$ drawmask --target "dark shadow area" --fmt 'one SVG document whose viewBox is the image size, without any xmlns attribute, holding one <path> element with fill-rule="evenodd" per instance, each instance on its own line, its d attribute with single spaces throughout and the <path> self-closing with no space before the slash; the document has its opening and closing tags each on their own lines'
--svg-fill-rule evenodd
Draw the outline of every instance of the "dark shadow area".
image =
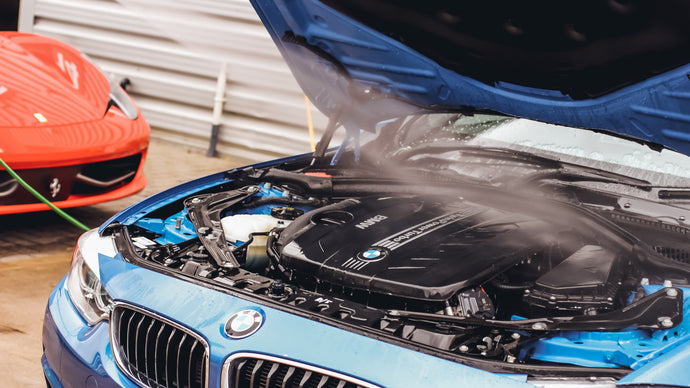
<svg viewBox="0 0 690 388">
<path fill-rule="evenodd" d="M 16 31 L 18 27 L 19 0 L 0 0 L 0 30 L 12 30 Z"/>
<path fill-rule="evenodd" d="M 0 215 L 0 258 L 7 255 L 32 255 L 40 253 L 62 252 L 74 247 L 79 237 L 84 231 L 71 224 L 55 213 L 50 211 L 32 213 L 4 215 Z M 65 209 L 66 212 L 89 227 L 96 227 L 112 216 L 113 212 L 104 210 L 94 206 L 87 206 L 82 208 Z"/>
</svg>

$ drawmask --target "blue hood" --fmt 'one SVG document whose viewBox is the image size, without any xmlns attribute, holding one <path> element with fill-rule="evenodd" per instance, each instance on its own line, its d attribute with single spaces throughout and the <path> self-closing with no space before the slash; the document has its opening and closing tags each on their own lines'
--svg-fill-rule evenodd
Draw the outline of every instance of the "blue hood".
<svg viewBox="0 0 690 388">
<path fill-rule="evenodd" d="M 377 122 L 421 110 L 456 110 L 491 111 L 552 123 L 613 133 L 647 143 L 654 148 L 662 146 L 690 155 L 690 4 L 685 0 L 568 1 L 563 2 L 498 0 L 481 2 L 428 0 L 423 2 L 396 0 L 371 1 L 363 0 L 250 0 L 305 93 L 320 110 L 348 128 L 372 130 Z"/>
</svg>

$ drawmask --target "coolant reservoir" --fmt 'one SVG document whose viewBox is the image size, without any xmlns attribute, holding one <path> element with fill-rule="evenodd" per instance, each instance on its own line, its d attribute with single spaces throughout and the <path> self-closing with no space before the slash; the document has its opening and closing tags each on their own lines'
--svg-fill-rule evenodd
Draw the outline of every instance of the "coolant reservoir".
<svg viewBox="0 0 690 388">
<path fill-rule="evenodd" d="M 287 226 L 292 220 L 281 219 L 271 215 L 259 214 L 238 214 L 222 218 L 221 223 L 226 240 L 231 243 L 245 242 L 249 240 L 251 233 L 266 233 L 275 228 Z M 249 268 L 265 268 L 268 264 L 269 259 L 266 252 L 267 236 L 255 235 L 252 242 L 247 249 L 246 266 Z"/>
</svg>

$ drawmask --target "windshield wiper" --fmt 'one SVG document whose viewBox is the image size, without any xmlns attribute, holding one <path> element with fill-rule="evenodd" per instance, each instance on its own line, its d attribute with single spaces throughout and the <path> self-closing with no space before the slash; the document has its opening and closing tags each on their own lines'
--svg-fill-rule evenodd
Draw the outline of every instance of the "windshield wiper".
<svg viewBox="0 0 690 388">
<path fill-rule="evenodd" d="M 633 187 L 650 192 L 655 187 L 649 181 L 611 172 L 583 166 L 566 163 L 562 163 L 562 167 L 555 169 L 544 170 L 528 175 L 518 181 L 519 185 L 524 186 L 536 182 L 554 179 L 559 181 L 570 182 L 586 181 L 593 182 L 620 184 Z"/>
<path fill-rule="evenodd" d="M 552 159 L 522 151 L 496 147 L 484 147 L 460 145 L 454 142 L 441 142 L 398 151 L 391 156 L 394 160 L 399 161 L 407 160 L 414 156 L 422 154 L 435 154 L 455 151 L 460 152 L 463 156 L 484 157 L 504 161 L 515 161 L 541 168 L 541 170 L 517 180 L 517 185 L 524 186 L 536 182 L 552 179 L 569 182 L 584 181 L 621 184 L 648 191 L 654 187 L 649 181 L 595 168 Z M 455 161 L 461 163 L 462 159 Z"/>
<path fill-rule="evenodd" d="M 579 316 L 554 317 L 507 321 L 466 317 L 461 317 L 429 313 L 423 313 L 411 311 L 389 310 L 386 315 L 391 318 L 407 319 L 431 322 L 461 327 L 476 326 L 535 332 L 561 331 L 565 330 L 588 331 L 613 331 L 622 330 L 629 327 L 636 327 L 642 329 L 669 329 L 676 326 L 682 322 L 683 302 L 683 291 L 678 288 L 664 288 L 619 310 L 613 311 L 592 316 L 583 315 Z"/>
<path fill-rule="evenodd" d="M 435 154 L 455 151 L 460 152 L 464 155 L 482 157 L 488 157 L 501 160 L 508 160 L 526 163 L 545 168 L 559 168 L 562 164 L 562 162 L 526 152 L 497 147 L 485 147 L 465 145 L 458 145 L 458 141 L 451 140 L 447 141 L 438 141 L 434 143 L 399 150 L 391 154 L 390 158 L 397 161 L 403 161 L 420 154 Z"/>
</svg>

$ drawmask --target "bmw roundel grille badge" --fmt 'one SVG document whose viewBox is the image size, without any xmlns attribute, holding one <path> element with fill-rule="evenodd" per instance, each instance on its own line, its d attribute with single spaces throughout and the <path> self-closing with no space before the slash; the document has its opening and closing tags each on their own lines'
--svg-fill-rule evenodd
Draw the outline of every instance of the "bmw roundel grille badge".
<svg viewBox="0 0 690 388">
<path fill-rule="evenodd" d="M 239 312 L 232 315 L 225 325 L 225 332 L 230 338 L 239 339 L 247 337 L 255 333 L 261 326 L 263 322 L 263 316 L 257 311 L 248 309 Z"/>
</svg>

